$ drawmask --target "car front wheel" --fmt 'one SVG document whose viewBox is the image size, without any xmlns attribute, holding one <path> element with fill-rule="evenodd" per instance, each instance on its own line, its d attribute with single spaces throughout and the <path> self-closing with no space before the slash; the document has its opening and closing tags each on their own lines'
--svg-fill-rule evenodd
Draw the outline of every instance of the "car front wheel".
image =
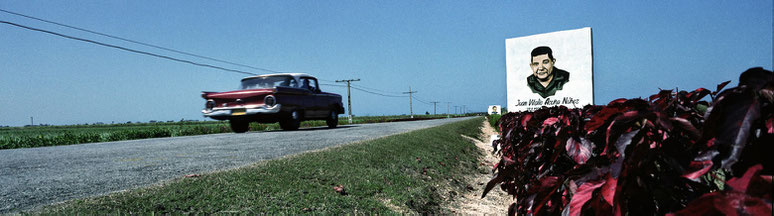
<svg viewBox="0 0 774 216">
<path fill-rule="evenodd" d="M 249 129 L 249 122 L 245 121 L 230 120 L 229 122 L 231 127 L 232 131 L 236 133 L 244 133 L 248 131 Z"/>
<path fill-rule="evenodd" d="M 298 111 L 293 111 L 289 116 L 281 121 L 280 122 L 280 127 L 284 130 L 297 130 L 300 126 L 301 119 L 300 114 Z"/>
</svg>

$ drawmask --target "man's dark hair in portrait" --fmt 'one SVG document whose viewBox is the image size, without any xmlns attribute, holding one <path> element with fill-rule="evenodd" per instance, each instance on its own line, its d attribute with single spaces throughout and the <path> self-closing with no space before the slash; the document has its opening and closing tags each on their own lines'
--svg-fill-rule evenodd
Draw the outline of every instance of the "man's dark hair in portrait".
<svg viewBox="0 0 774 216">
<path fill-rule="evenodd" d="M 564 84 L 569 82 L 569 72 L 556 68 L 554 65 L 556 61 L 553 56 L 551 48 L 546 46 L 540 46 L 532 50 L 531 55 L 530 67 L 531 67 L 533 73 L 527 79 L 527 83 L 532 92 L 538 94 L 544 98 L 555 95 L 556 91 L 562 90 Z"/>
</svg>

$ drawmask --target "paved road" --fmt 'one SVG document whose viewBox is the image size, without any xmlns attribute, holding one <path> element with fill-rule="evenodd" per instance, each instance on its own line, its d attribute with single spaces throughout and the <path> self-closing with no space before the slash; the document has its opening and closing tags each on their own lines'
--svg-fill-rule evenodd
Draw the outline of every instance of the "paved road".
<svg viewBox="0 0 774 216">
<path fill-rule="evenodd" d="M 317 149 L 386 136 L 463 120 L 469 118 L 457 118 L 407 122 L 401 122 L 344 126 L 334 129 L 320 128 L 302 129 L 298 131 L 253 132 L 242 134 L 220 134 L 100 143 L 26 149 L 0 150 L 0 213 L 8 213 L 77 198 L 106 194 L 111 192 L 145 186 L 191 174 L 203 173 L 240 167 L 260 161 Z"/>
</svg>

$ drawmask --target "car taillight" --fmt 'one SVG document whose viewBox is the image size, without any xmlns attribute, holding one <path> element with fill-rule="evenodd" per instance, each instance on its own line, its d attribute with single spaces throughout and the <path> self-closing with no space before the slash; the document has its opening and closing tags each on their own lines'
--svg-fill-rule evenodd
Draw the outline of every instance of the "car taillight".
<svg viewBox="0 0 774 216">
<path fill-rule="evenodd" d="M 273 95 L 269 95 L 264 98 L 264 104 L 269 107 L 271 107 L 275 105 L 276 105 L 276 99 Z"/>
<path fill-rule="evenodd" d="M 213 99 L 212 101 L 211 99 L 207 101 L 205 105 L 206 109 L 210 109 L 210 110 L 214 108 L 215 107 L 215 103 Z"/>
</svg>

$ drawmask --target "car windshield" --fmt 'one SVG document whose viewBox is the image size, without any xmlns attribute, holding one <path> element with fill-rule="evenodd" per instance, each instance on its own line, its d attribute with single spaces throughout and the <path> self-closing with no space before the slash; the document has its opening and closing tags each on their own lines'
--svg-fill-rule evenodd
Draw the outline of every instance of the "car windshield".
<svg viewBox="0 0 774 216">
<path fill-rule="evenodd" d="M 262 76 L 243 80 L 241 83 L 240 89 L 256 89 L 273 88 L 279 86 L 298 87 L 296 80 L 289 76 Z"/>
</svg>

